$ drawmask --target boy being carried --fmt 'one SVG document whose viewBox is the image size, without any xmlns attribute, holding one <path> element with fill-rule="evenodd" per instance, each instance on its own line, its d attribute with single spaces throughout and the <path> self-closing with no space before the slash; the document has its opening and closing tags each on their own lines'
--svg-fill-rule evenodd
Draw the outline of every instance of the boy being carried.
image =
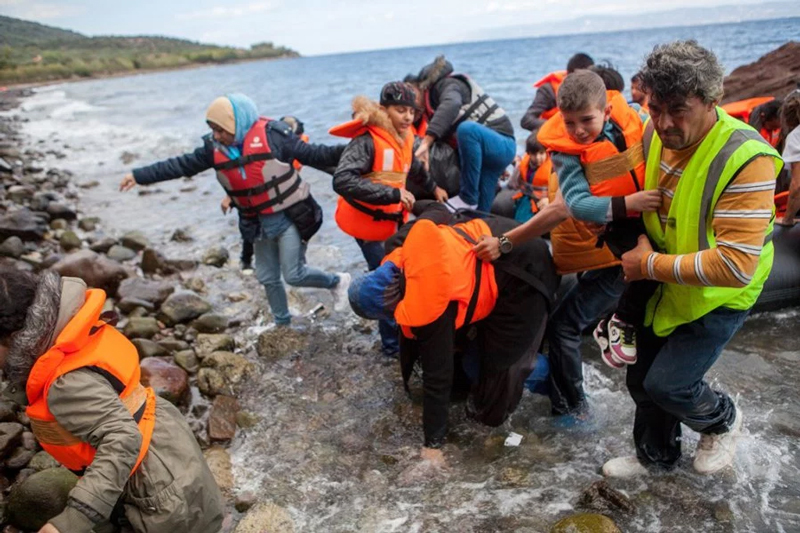
<svg viewBox="0 0 800 533">
<path fill-rule="evenodd" d="M 579 272 L 617 266 L 621 254 L 635 247 L 644 230 L 640 212 L 657 210 L 661 202 L 660 191 L 643 191 L 644 163 L 642 144 L 643 125 L 640 115 L 629 106 L 619 91 L 607 90 L 602 78 L 594 72 L 583 70 L 570 74 L 564 81 L 558 94 L 559 113 L 544 125 L 538 135 L 538 140 L 550 150 L 558 184 L 551 183 L 551 196 L 559 187 L 572 217 L 553 230 L 552 237 L 554 257 L 560 273 Z M 626 287 L 613 318 L 601 321 L 594 335 L 602 349 L 604 362 L 617 369 L 636 361 L 635 324 L 641 321 L 646 303 L 655 288 L 653 282 Z"/>
</svg>

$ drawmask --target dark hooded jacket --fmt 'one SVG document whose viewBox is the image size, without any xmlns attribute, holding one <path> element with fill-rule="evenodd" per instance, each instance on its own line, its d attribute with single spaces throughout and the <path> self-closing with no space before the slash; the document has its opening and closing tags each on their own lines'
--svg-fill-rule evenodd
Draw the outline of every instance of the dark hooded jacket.
<svg viewBox="0 0 800 533">
<path fill-rule="evenodd" d="M 430 117 L 427 133 L 437 139 L 446 139 L 455 133 L 454 125 L 461 107 L 470 103 L 472 96 L 470 86 L 465 82 L 457 78 L 451 77 L 454 71 L 452 64 L 443 58 L 437 58 L 434 62 L 424 67 L 418 75 L 418 81 L 420 88 L 427 91 L 434 114 Z M 512 137 L 514 133 L 513 126 L 507 115 L 484 124 L 489 128 L 501 134 Z"/>
</svg>

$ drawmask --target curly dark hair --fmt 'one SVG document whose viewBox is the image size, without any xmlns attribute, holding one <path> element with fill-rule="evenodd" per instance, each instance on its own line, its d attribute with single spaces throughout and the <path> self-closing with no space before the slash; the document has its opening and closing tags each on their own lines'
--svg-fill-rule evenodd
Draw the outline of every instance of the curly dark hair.
<svg viewBox="0 0 800 533">
<path fill-rule="evenodd" d="M 25 323 L 28 308 L 33 303 L 37 288 L 38 280 L 34 274 L 3 266 L 0 270 L 0 341 L 5 341 L 14 333 L 22 329 Z"/>
<path fill-rule="evenodd" d="M 599 75 L 603 81 L 607 90 L 613 90 L 621 92 L 625 89 L 625 84 L 624 79 L 611 63 L 605 62 L 604 63 L 596 64 L 587 69 Z"/>
<path fill-rule="evenodd" d="M 705 105 L 722 99 L 724 71 L 722 66 L 713 52 L 700 46 L 694 39 L 657 45 L 646 59 L 643 67 L 640 72 L 643 89 L 658 100 L 666 103 L 684 100 L 695 96 L 701 99 Z"/>
</svg>

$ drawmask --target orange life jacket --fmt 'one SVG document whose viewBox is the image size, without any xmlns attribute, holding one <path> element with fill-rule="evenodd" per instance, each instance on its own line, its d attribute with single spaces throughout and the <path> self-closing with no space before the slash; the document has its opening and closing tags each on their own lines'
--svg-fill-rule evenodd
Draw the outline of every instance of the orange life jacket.
<svg viewBox="0 0 800 533">
<path fill-rule="evenodd" d="M 773 96 L 766 96 L 762 97 L 756 97 L 729 103 L 721 106 L 728 114 L 746 123 L 750 124 L 750 117 L 753 111 L 759 106 L 774 100 Z M 776 147 L 780 140 L 780 128 L 773 130 L 768 130 L 761 127 L 760 133 L 764 139 L 774 147 Z"/>
<path fill-rule="evenodd" d="M 458 329 L 487 317 L 493 309 L 497 299 L 498 291 L 492 263 L 480 261 L 472 250 L 473 246 L 455 228 L 459 229 L 477 241 L 481 235 L 492 235 L 489 227 L 483 220 L 477 219 L 451 226 L 435 224 L 431 221 L 423 219 L 415 223 L 402 246 L 392 251 L 384 260 L 392 262 L 402 270 L 405 278 L 405 292 L 394 313 L 395 318 L 406 338 L 414 338 L 410 328 L 430 324 L 441 316 L 451 302 L 458 302 L 458 311 L 454 328 Z M 473 311 L 468 318 L 469 305 L 474 298 Z"/>
<path fill-rule="evenodd" d="M 365 126 L 359 119 L 331 128 L 329 133 L 336 136 L 351 138 L 367 133 L 371 135 L 374 145 L 374 160 L 371 173 L 362 176 L 372 182 L 399 189 L 405 189 L 407 175 L 413 159 L 413 148 L 414 136 L 407 133 L 402 147 L 390 132 L 372 125 Z M 408 214 L 403 208 L 401 203 L 386 205 L 374 205 L 339 196 L 335 216 L 335 220 L 342 231 L 356 238 L 371 241 L 384 241 L 396 232 L 398 227 L 407 220 Z"/>
<path fill-rule="evenodd" d="M 87 290 L 85 303 L 59 335 L 54 344 L 45 354 L 39 357 L 31 370 L 26 387 L 29 405 L 26 412 L 31 421 L 31 429 L 44 450 L 65 467 L 76 472 L 81 472 L 93 462 L 96 451 L 89 443 L 80 440 L 60 425 L 49 409 L 47 399 L 50 387 L 60 376 L 81 368 L 89 368 L 103 375 L 119 394 L 120 400 L 137 423 L 143 438 L 137 460 L 131 473 L 135 472 L 148 450 L 155 423 L 155 410 L 156 398 L 152 389 L 143 387 L 140 382 L 139 356 L 133 344 L 113 327 L 99 319 L 106 297 L 105 292 L 97 289 Z"/>
<path fill-rule="evenodd" d="M 298 173 L 291 165 L 280 161 L 272 154 L 266 135 L 266 127 L 270 119 L 262 117 L 253 125 L 244 138 L 241 156 L 233 161 L 221 148 L 214 148 L 214 167 L 217 171 L 218 180 L 243 216 L 250 217 L 278 212 L 308 197 L 308 186 L 302 182 Z"/>
<path fill-rule="evenodd" d="M 539 211 L 537 202 L 547 197 L 550 175 L 552 172 L 552 163 L 548 155 L 543 164 L 538 167 L 535 172 L 530 173 L 530 155 L 526 153 L 522 158 L 519 164 L 519 170 L 523 185 L 521 190 L 514 194 L 512 198 L 516 201 L 528 195 L 530 202 L 531 212 L 535 214 Z"/>
<path fill-rule="evenodd" d="M 624 97 L 618 91 L 607 91 L 607 100 L 612 106 L 610 119 L 622 131 L 627 149 L 621 153 L 611 141 L 605 139 L 586 145 L 578 144 L 568 136 L 563 118 L 560 112 L 545 123 L 540 130 L 537 139 L 550 151 L 579 156 L 584 173 L 589 183 L 591 193 L 595 196 L 626 196 L 643 188 L 645 164 L 642 142 L 643 124 L 637 112 L 628 105 Z M 554 259 L 559 274 L 599 269 L 620 264 L 607 246 L 597 247 L 597 235 L 588 228 L 584 222 L 570 218 L 550 232 Z M 555 197 L 558 189 L 558 176 L 553 172 L 550 181 L 549 194 L 551 202 Z"/>
<path fill-rule="evenodd" d="M 423 137 L 426 135 L 428 127 L 428 118 L 423 114 L 422 118 L 421 118 L 418 127 L 412 124 L 411 129 L 413 135 L 419 137 Z"/>
<path fill-rule="evenodd" d="M 557 96 L 560 86 L 564 79 L 568 74 L 566 70 L 561 70 L 559 71 L 555 71 L 548 74 L 535 83 L 534 86 L 537 89 L 546 84 L 550 84 L 554 90 L 554 94 Z M 541 114 L 541 119 L 549 119 L 557 113 L 558 107 L 554 107 Z"/>
<path fill-rule="evenodd" d="M 303 165 L 299 161 L 295 159 L 293 162 L 293 166 L 298 172 L 302 170 Z M 300 137 L 300 138 L 304 143 L 308 143 L 310 139 L 308 135 L 303 133 Z"/>
</svg>

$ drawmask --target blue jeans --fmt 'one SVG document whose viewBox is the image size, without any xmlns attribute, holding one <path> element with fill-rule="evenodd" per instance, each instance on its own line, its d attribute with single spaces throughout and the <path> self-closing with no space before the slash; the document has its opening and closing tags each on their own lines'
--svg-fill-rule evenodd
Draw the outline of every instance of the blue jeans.
<svg viewBox="0 0 800 533">
<path fill-rule="evenodd" d="M 256 262 L 255 273 L 258 280 L 265 288 L 268 301 L 276 324 L 283 325 L 289 324 L 291 320 L 285 289 L 281 279 L 281 272 L 286 282 L 293 286 L 331 289 L 339 283 L 339 276 L 308 267 L 305 258 L 306 246 L 301 240 L 298 230 L 283 212 L 260 216 L 261 230 L 254 244 Z"/>
<path fill-rule="evenodd" d="M 472 121 L 466 121 L 457 126 L 456 133 L 461 171 L 461 175 L 459 196 L 467 204 L 477 204 L 477 209 L 485 212 L 489 212 L 496 193 L 497 182 L 507 166 L 511 163 L 516 153 L 516 143 L 513 137 L 503 135 L 487 127 Z"/>
<path fill-rule="evenodd" d="M 554 415 L 562 415 L 580 411 L 585 405 L 585 394 L 583 388 L 582 359 L 580 349 L 582 332 L 615 306 L 626 285 L 623 280 L 622 271 L 619 266 L 585 272 L 579 279 L 578 283 L 565 294 L 556 308 L 548 325 L 547 336 L 549 348 L 551 409 Z"/>
<path fill-rule="evenodd" d="M 636 406 L 634 426 L 634 439 L 639 460 L 644 464 L 671 468 L 681 456 L 681 422 L 699 433 L 716 434 L 728 432 L 735 418 L 735 408 L 732 400 L 724 393 L 712 390 L 703 378 L 719 356 L 724 347 L 741 327 L 750 312 L 719 308 L 694 321 L 681 326 L 666 337 L 657 337 L 650 328 L 639 328 L 637 334 L 637 364 L 628 366 L 626 383 Z"/>
<path fill-rule="evenodd" d="M 399 352 L 399 340 L 398 336 L 397 325 L 394 320 L 379 320 L 379 333 L 381 338 L 382 348 L 383 352 L 387 355 L 393 355 Z M 358 244 L 367 263 L 370 272 L 379 267 L 385 255 L 384 243 L 377 241 L 366 241 L 359 239 L 355 239 Z"/>
</svg>

